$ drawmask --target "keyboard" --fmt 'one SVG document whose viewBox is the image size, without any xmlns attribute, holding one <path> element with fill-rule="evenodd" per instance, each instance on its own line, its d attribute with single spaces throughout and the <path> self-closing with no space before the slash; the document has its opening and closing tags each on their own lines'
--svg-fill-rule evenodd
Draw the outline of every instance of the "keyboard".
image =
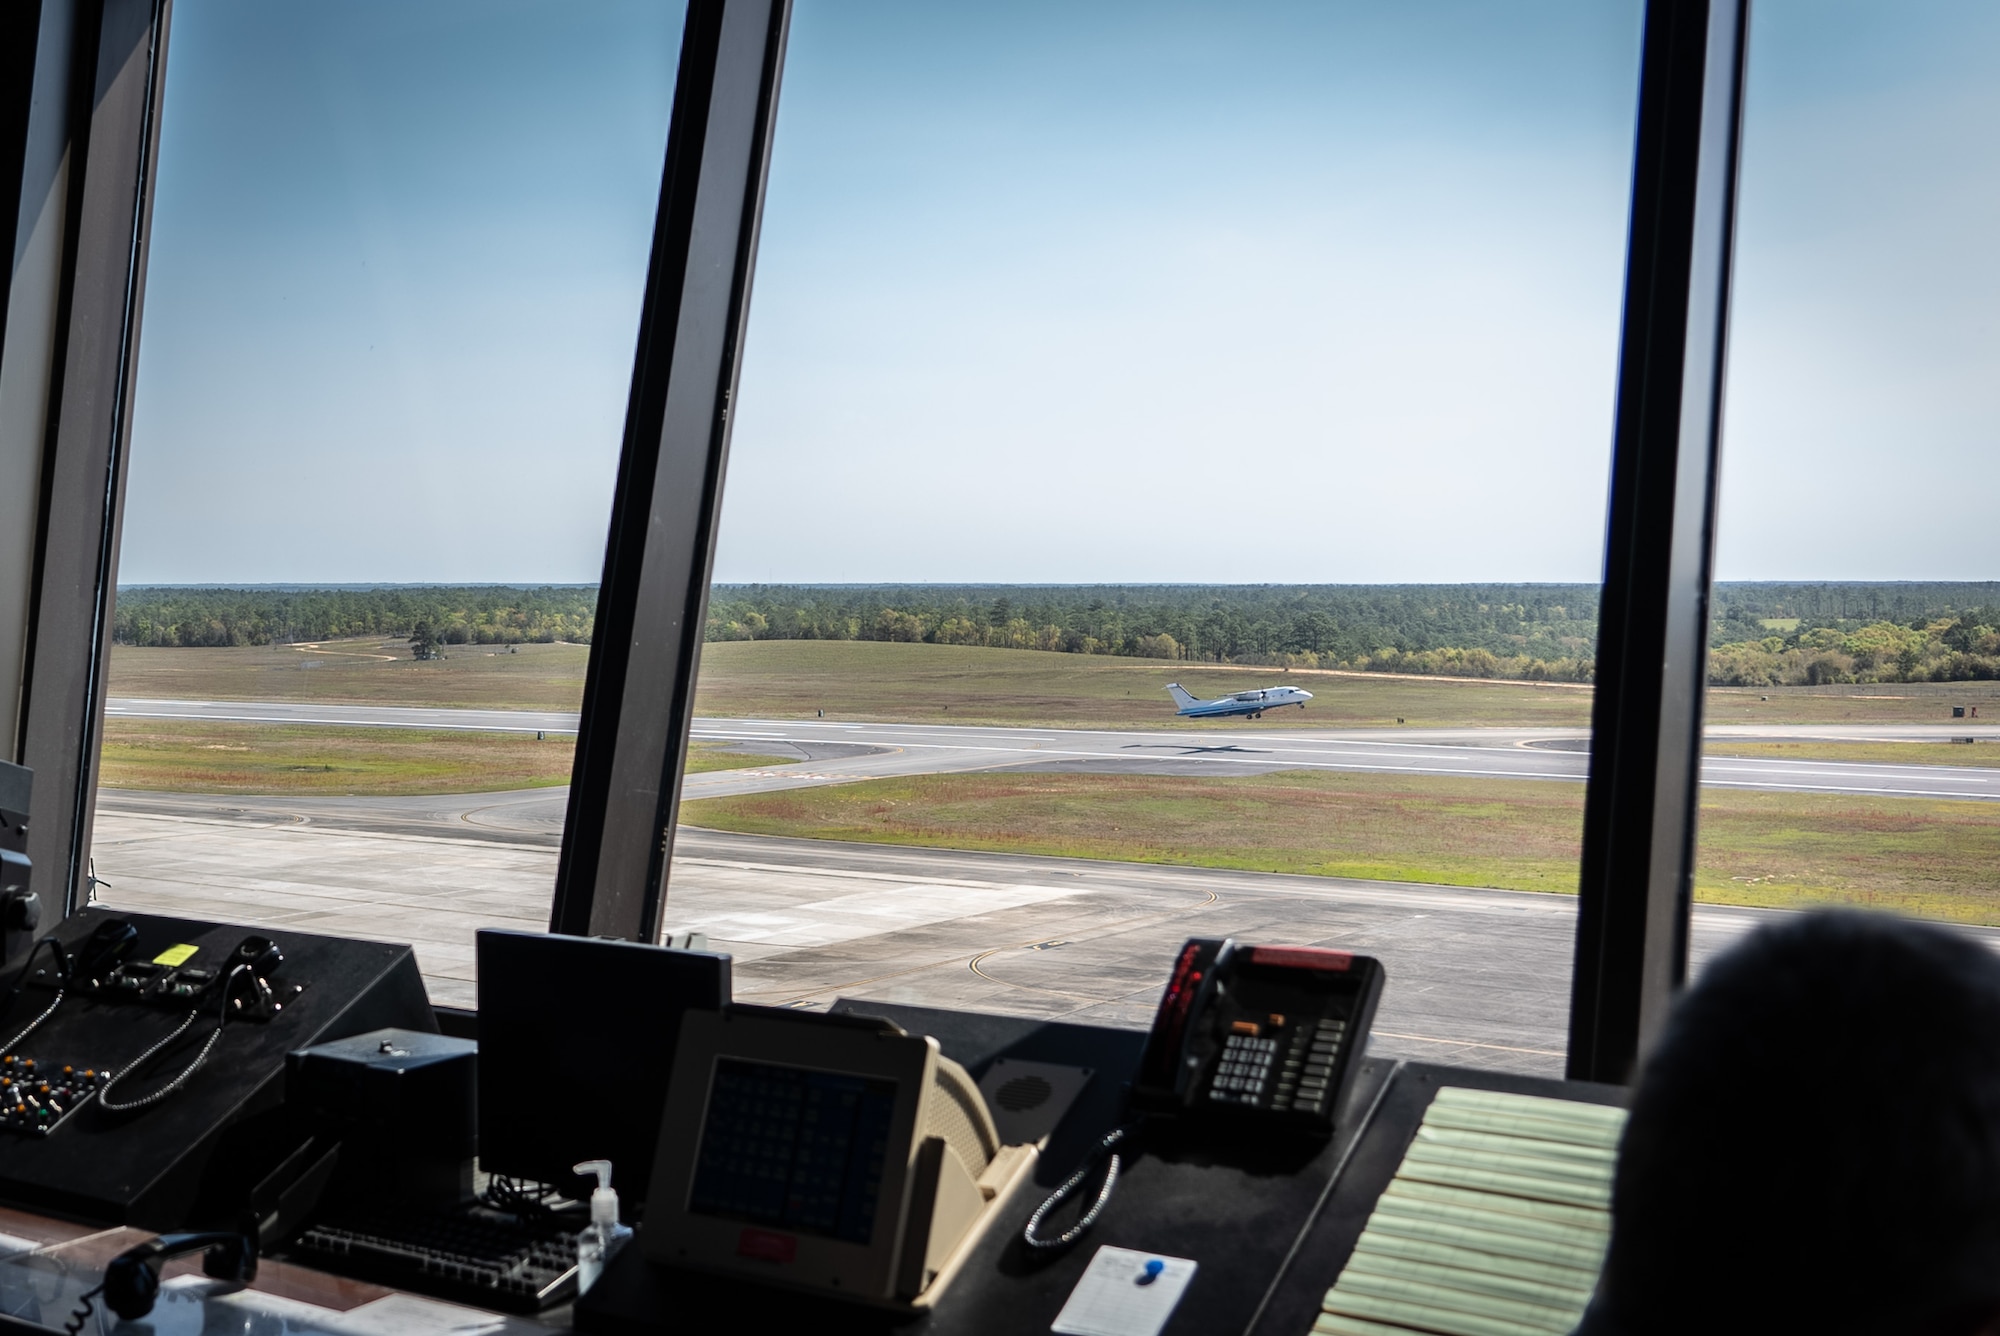
<svg viewBox="0 0 2000 1336">
<path fill-rule="evenodd" d="M 578 1224 L 511 1215 L 480 1206 L 469 1206 L 450 1213 L 329 1221 L 308 1226 L 286 1250 L 291 1259 L 317 1268 L 480 1307 L 518 1313 L 536 1312 L 576 1297 Z"/>
</svg>

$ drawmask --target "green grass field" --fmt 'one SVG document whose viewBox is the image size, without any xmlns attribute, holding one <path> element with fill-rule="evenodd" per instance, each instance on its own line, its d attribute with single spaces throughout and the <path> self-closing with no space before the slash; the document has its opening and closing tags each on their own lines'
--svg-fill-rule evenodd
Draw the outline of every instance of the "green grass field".
<svg viewBox="0 0 2000 1336">
<path fill-rule="evenodd" d="M 101 757 L 101 784 L 107 788 L 214 794 L 384 796 L 487 792 L 562 784 L 569 782 L 575 739 L 565 734 L 538 740 L 526 734 L 298 726 L 108 719 Z M 743 754 L 698 741 L 690 750 L 689 769 L 693 772 L 783 763 L 794 758 Z"/>
<path fill-rule="evenodd" d="M 369 640 L 330 641 L 320 646 L 282 646 L 215 649 L 112 647 L 109 676 L 110 694 L 115 697 L 292 701 L 560 710 L 580 708 L 589 647 L 563 644 L 520 645 L 511 654 L 505 646 L 447 646 L 444 661 L 416 662 L 406 642 Z"/>
<path fill-rule="evenodd" d="M 1311 706 L 1265 721 L 1290 727 L 1588 726 L 1591 697 L 1589 687 L 1232 667 L 1030 651 L 880 642 L 721 642 L 704 647 L 696 710 L 707 717 L 827 718 L 895 722 L 1040 725 L 1062 727 L 1242 727 L 1241 721 L 1176 721 L 1163 687 L 1173 680 L 1204 696 L 1280 681 L 1315 692 Z M 286 700 L 507 708 L 576 709 L 580 706 L 588 648 L 566 644 L 449 648 L 443 662 L 415 663 L 403 642 L 367 640 L 299 646 L 216 649 L 113 648 L 110 693 L 120 697 Z M 2000 719 L 2000 683 L 1714 690 L 1709 694 L 1709 718 L 1718 724 L 1950 722 L 1951 706 L 1979 707 L 1982 719 Z"/>
<path fill-rule="evenodd" d="M 1025 773 L 921 777 L 685 803 L 681 818 L 691 824 L 747 833 L 1569 893 L 1576 887 L 1584 787 L 1570 783 L 1290 772 L 1242 779 Z M 1705 902 L 1766 906 L 1864 905 L 1965 922 L 2000 923 L 2000 804 L 1716 790 L 1703 795 L 1697 896 Z"/>
<path fill-rule="evenodd" d="M 1243 721 L 1178 721 L 1165 686 L 1176 681 L 1203 697 L 1279 682 L 1309 689 L 1316 697 L 1307 708 L 1268 715 L 1264 726 L 1299 727 L 1535 725 L 1587 726 L 1591 692 L 1579 686 L 1446 681 L 1230 667 L 1033 651 L 874 642 L 772 642 L 723 642 L 704 647 L 696 711 L 714 717 L 805 718 L 823 709 L 829 719 L 1104 728 L 1241 728 Z"/>
<path fill-rule="evenodd" d="M 1466 683 L 1212 667 L 1100 656 L 881 642 L 768 642 L 711 643 L 704 650 L 695 709 L 704 717 L 829 718 L 891 722 L 949 722 L 1087 727 L 1215 727 L 1175 718 L 1164 685 L 1177 680 L 1198 693 L 1219 694 L 1277 678 L 1305 686 L 1317 696 L 1297 724 L 1326 726 L 1514 724 L 1586 725 L 1589 711 L 1588 688 L 1504 683 Z M 443 662 L 416 663 L 401 641 L 336 641 L 310 650 L 300 646 L 205 649 L 113 647 L 109 693 L 116 697 L 311 701 L 503 708 L 579 709 L 589 649 L 570 645 L 522 645 L 515 654 L 489 647 L 447 647 Z"/>
<path fill-rule="evenodd" d="M 1907 683 L 1781 688 L 1711 688 L 1707 694 L 1706 719 L 1711 724 L 1829 723 L 1870 724 L 1918 722 L 1943 724 L 2000 722 L 2000 681 L 1954 683 Z M 1978 709 L 1978 720 L 1953 720 L 1952 707 Z"/>
<path fill-rule="evenodd" d="M 683 822 L 745 833 L 1338 876 L 1549 891 L 1574 891 L 1583 788 L 1576 784 L 1299 772 L 1244 778 L 1003 772 L 906 778 L 682 803 Z"/>
</svg>

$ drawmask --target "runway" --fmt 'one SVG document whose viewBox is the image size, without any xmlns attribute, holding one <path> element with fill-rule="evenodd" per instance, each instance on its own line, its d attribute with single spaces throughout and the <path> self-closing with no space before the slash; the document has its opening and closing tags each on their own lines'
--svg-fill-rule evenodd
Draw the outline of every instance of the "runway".
<svg viewBox="0 0 2000 1336">
<path fill-rule="evenodd" d="M 1549 1074 L 1562 1068 L 1575 903 L 1569 896 L 753 837 L 682 828 L 671 873 L 667 928 L 700 930 L 735 957 L 736 995 L 747 1000 L 821 1008 L 841 996 L 1145 1026 L 1175 947 L 1190 934 L 1337 945 L 1381 956 L 1391 976 L 1374 1041 L 1382 1052 Z M 103 903 L 298 930 L 411 942 L 436 1002 L 474 1004 L 473 931 L 484 926 L 545 929 L 567 801 L 566 787 L 512 792 L 409 798 L 233 797 L 101 791 L 92 848 Z M 694 737 L 786 763 L 688 776 L 682 792 L 691 799 L 910 775 L 1012 769 L 1235 776 L 1299 769 L 1577 782 L 1586 775 L 1588 733 L 1574 729 L 1299 730 L 1261 722 L 1218 729 L 1096 730 L 701 719 Z M 575 714 L 290 703 L 114 700 L 111 717 L 334 726 L 573 732 Z M 2000 800 L 2000 769 L 1711 758 L 1703 780 L 1717 786 L 1900 797 Z M 2000 728 L 1962 725 L 1716 729 L 1711 735 L 1793 741 L 2000 740 Z M 1698 906 L 1691 954 L 1696 965 L 1768 912 Z"/>
<path fill-rule="evenodd" d="M 713 772 L 688 777 L 682 792 L 688 798 L 729 796 L 880 778 L 1002 769 L 1079 770 L 1118 773 L 1247 775 L 1299 769 L 1484 778 L 1581 781 L 1587 773 L 1588 730 L 1496 728 L 1299 730 L 1275 720 L 1220 729 L 1147 731 L 891 724 L 821 720 L 696 720 L 695 739 L 801 758 L 781 766 Z M 337 726 L 574 733 L 579 717 L 573 713 L 297 703 L 113 699 L 107 706 L 108 717 Z M 1726 788 L 1986 801 L 2000 800 L 2000 767 L 1709 757 L 1703 764 L 1703 784 Z M 1711 740 L 1848 742 L 1929 741 L 1974 738 L 1987 747 L 2000 742 L 2000 724 L 1739 726 L 1710 728 Z"/>
<path fill-rule="evenodd" d="M 699 929 L 735 958 L 736 995 L 744 1000 L 820 1008 L 843 996 L 1144 1027 L 1175 947 L 1191 934 L 1341 946 L 1382 957 L 1391 975 L 1374 1041 L 1381 1052 L 1548 1074 L 1561 1071 L 1576 902 L 1562 895 L 740 836 L 684 827 L 678 832 L 666 914 L 669 930 Z M 102 791 L 92 847 L 104 904 L 413 944 L 435 1001 L 473 1005 L 472 933 L 480 927 L 545 928 L 568 792 L 548 790 L 422 798 L 236 798 Z M 1772 911 L 1697 906 L 1690 949 L 1696 966 Z M 2000 930 L 1972 930 L 1997 948 Z"/>
<path fill-rule="evenodd" d="M 1005 855 L 769 839 L 683 828 L 678 834 L 667 904 L 670 930 L 699 929 L 735 958 L 735 995 L 743 1000 L 821 1008 L 842 996 L 1145 1027 L 1175 948 L 1191 934 L 1341 946 L 1382 957 L 1391 977 L 1373 1040 L 1378 1051 L 1547 1074 L 1561 1071 L 1575 903 L 1563 896 Z M 556 790 L 447 799 L 230 799 L 105 791 L 100 797 L 93 850 L 106 905 L 412 943 L 435 1001 L 473 1005 L 472 934 L 479 927 L 545 928 L 566 793 Z M 1695 912 L 1694 953 L 1701 960 L 1765 916 L 1757 911 L 1702 907 Z"/>
</svg>

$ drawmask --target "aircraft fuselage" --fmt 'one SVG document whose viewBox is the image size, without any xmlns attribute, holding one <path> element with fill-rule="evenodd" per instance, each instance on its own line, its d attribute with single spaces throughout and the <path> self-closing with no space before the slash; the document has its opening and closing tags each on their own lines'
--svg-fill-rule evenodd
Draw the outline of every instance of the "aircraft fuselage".
<svg viewBox="0 0 2000 1336">
<path fill-rule="evenodd" d="M 1207 701 L 1197 700 L 1176 683 L 1167 688 L 1177 701 L 1177 716 L 1195 718 L 1214 718 L 1244 716 L 1255 719 L 1267 710 L 1294 706 L 1303 709 L 1306 702 L 1312 698 L 1312 693 L 1298 688 L 1278 687 L 1241 692 Z"/>
</svg>

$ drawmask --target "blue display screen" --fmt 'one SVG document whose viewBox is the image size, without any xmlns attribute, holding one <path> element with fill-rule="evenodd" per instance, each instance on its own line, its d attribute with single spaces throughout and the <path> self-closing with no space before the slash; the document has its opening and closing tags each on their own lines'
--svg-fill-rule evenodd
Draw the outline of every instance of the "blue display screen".
<svg viewBox="0 0 2000 1336">
<path fill-rule="evenodd" d="M 892 1081 L 731 1059 L 719 1059 L 713 1077 L 689 1206 L 690 1211 L 862 1244 L 870 1242 L 883 1178 L 897 1085 Z"/>
</svg>

